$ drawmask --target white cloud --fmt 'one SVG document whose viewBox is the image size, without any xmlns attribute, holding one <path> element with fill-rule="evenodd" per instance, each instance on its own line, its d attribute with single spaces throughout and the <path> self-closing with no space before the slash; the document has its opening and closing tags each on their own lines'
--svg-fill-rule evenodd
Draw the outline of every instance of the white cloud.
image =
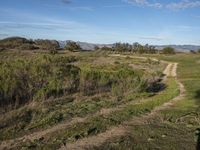
<svg viewBox="0 0 200 150">
<path fill-rule="evenodd" d="M 161 8 L 164 6 L 160 3 L 156 2 L 151 2 L 147 0 L 123 0 L 123 1 L 133 5 L 143 6 L 148 7 Z"/>
<path fill-rule="evenodd" d="M 170 3 L 166 5 L 166 8 L 175 10 L 184 9 L 191 8 L 200 7 L 200 1 L 187 0 L 183 0 L 179 2 L 176 2 Z"/>
<path fill-rule="evenodd" d="M 174 10 L 178 10 L 192 8 L 196 8 L 200 7 L 200 1 L 198 0 L 180 0 L 177 2 L 162 3 L 157 1 L 151 2 L 153 1 L 147 0 L 123 0 L 121 1 L 126 2 L 133 5 L 145 7 L 162 8 L 164 8 Z"/>
<path fill-rule="evenodd" d="M 76 7 L 69 7 L 70 10 L 76 10 L 89 11 L 93 11 L 94 9 L 94 8 L 87 6 L 78 6 Z"/>
<path fill-rule="evenodd" d="M 160 41 L 166 39 L 164 37 L 154 36 L 142 36 L 137 38 L 141 39 L 148 40 Z"/>
</svg>

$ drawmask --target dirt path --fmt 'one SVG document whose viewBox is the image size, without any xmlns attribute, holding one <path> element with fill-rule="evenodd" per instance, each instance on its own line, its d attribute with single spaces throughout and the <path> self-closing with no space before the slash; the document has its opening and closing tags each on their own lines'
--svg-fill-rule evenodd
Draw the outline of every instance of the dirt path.
<svg viewBox="0 0 200 150">
<path fill-rule="evenodd" d="M 140 56 L 131 56 L 118 54 L 113 54 L 108 56 L 115 57 L 119 57 L 126 58 L 127 57 L 135 59 L 133 58 L 138 59 L 148 60 L 149 58 Z M 159 61 L 158 60 L 154 58 L 150 58 L 151 60 L 155 61 Z"/>
<path fill-rule="evenodd" d="M 54 126 L 44 130 L 38 131 L 35 132 L 28 135 L 23 135 L 25 136 L 21 137 L 15 139 L 4 141 L 0 144 L 0 149 L 8 148 L 17 146 L 17 145 L 23 141 L 24 142 L 28 140 L 32 141 L 36 139 L 42 138 L 44 136 L 48 134 L 53 133 L 59 130 L 66 129 L 68 127 L 72 126 L 72 125 L 84 122 L 88 119 L 91 118 L 93 118 L 100 115 L 105 115 L 109 114 L 114 111 L 117 111 L 124 108 L 125 106 L 130 104 L 127 103 L 114 108 L 103 108 L 99 111 L 92 115 L 91 114 L 86 117 L 82 118 L 73 118 L 71 121 L 58 124 Z"/>
<path fill-rule="evenodd" d="M 185 90 L 184 85 L 177 80 L 176 76 L 177 66 L 179 64 L 175 63 L 169 63 L 163 73 L 168 77 L 175 77 L 179 85 L 180 92 L 179 96 L 176 97 L 170 101 L 165 103 L 161 106 L 156 107 L 156 108 L 149 113 L 149 114 L 138 117 L 134 117 L 129 121 L 124 122 L 123 124 L 117 127 L 112 127 L 114 128 L 109 129 L 105 132 L 100 134 L 79 140 L 76 142 L 67 144 L 67 146 L 63 146 L 62 145 L 61 150 L 80 150 L 89 149 L 93 147 L 97 147 L 102 145 L 104 143 L 110 139 L 123 136 L 124 134 L 125 136 L 127 132 L 128 134 L 128 126 L 138 124 L 142 124 L 144 123 L 151 118 L 153 118 L 160 112 L 175 105 L 176 102 L 184 98 L 185 94 Z"/>
<path fill-rule="evenodd" d="M 3 141 L 0 145 L 0 149 L 9 148 L 14 147 L 21 143 L 23 140 L 23 142 L 28 141 L 33 141 L 33 140 L 41 138 L 48 134 L 53 133 L 60 130 L 66 129 L 66 128 L 71 126 L 75 124 L 82 123 L 86 121 L 91 118 L 94 118 L 101 115 L 107 115 L 113 112 L 122 110 L 124 108 L 129 105 L 137 104 L 144 103 L 142 102 L 149 100 L 147 99 L 138 99 L 133 101 L 132 101 L 119 105 L 115 107 L 107 108 L 103 108 L 99 111 L 95 112 L 97 113 L 87 115 L 86 117 L 82 118 L 76 117 L 78 118 L 74 118 L 70 121 L 61 123 L 43 130 L 36 131 L 30 134 L 14 139 Z"/>
</svg>

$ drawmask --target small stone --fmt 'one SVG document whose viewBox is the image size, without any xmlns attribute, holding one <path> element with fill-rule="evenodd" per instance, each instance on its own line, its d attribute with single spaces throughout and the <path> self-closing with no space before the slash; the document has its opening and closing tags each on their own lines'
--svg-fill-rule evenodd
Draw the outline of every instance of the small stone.
<svg viewBox="0 0 200 150">
<path fill-rule="evenodd" d="M 165 138 L 166 136 L 167 135 L 162 135 L 162 138 Z"/>
<path fill-rule="evenodd" d="M 148 138 L 148 140 L 149 142 L 155 140 L 152 138 Z"/>
</svg>

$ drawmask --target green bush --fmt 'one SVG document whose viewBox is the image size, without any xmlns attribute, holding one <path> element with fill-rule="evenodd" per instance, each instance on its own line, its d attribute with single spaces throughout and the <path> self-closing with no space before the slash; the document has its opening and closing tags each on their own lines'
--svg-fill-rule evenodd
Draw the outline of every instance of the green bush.
<svg viewBox="0 0 200 150">
<path fill-rule="evenodd" d="M 66 50 L 73 51 L 80 51 L 81 49 L 80 45 L 75 42 L 71 41 L 69 41 L 65 47 Z"/>
<path fill-rule="evenodd" d="M 7 105 L 14 105 L 18 106 L 36 98 L 41 99 L 41 98 L 45 99 L 51 96 L 55 97 L 64 94 L 68 92 L 73 92 L 78 90 L 79 79 L 79 75 L 80 69 L 68 63 L 77 60 L 73 57 L 56 57 L 45 55 L 34 59 L 24 60 L 20 59 L 8 62 L 2 63 L 0 65 L 0 106 Z"/>
<path fill-rule="evenodd" d="M 102 91 L 106 91 L 109 90 L 109 86 L 110 86 L 109 84 L 111 79 L 110 78 L 109 72 L 102 71 L 93 69 L 85 69 L 84 71 L 84 68 L 81 72 L 81 84 L 80 89 L 84 94 L 89 95 Z"/>
<path fill-rule="evenodd" d="M 147 83 L 145 79 L 141 78 L 141 74 L 138 74 L 131 69 L 127 67 L 120 67 L 121 69 L 114 71 L 108 71 L 96 69 L 85 69 L 81 70 L 81 83 L 80 88 L 83 93 L 87 95 L 89 95 L 102 92 L 112 92 L 113 96 L 117 96 L 118 97 L 122 96 L 127 93 L 134 92 L 139 92 L 144 91 L 147 86 Z"/>
<path fill-rule="evenodd" d="M 52 40 L 43 40 L 39 39 L 34 41 L 37 46 L 41 49 L 46 50 L 51 50 L 49 51 L 53 50 L 56 50 L 60 48 L 59 43 L 58 41 Z"/>
<path fill-rule="evenodd" d="M 171 47 L 167 47 L 162 50 L 163 54 L 175 54 L 175 49 Z"/>
</svg>

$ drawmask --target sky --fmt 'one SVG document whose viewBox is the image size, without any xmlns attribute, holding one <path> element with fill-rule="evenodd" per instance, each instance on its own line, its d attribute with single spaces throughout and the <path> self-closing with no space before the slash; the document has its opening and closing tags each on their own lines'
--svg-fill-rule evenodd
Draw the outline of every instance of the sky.
<svg viewBox="0 0 200 150">
<path fill-rule="evenodd" d="M 33 39 L 45 39 L 70 40 L 97 43 L 105 43 L 105 44 L 117 42 L 126 42 L 131 43 L 138 42 L 142 44 L 154 44 L 158 45 L 169 44 L 187 44 L 200 45 L 200 0 L 0 0 L 0 39 L 12 36 L 20 36 Z"/>
</svg>

